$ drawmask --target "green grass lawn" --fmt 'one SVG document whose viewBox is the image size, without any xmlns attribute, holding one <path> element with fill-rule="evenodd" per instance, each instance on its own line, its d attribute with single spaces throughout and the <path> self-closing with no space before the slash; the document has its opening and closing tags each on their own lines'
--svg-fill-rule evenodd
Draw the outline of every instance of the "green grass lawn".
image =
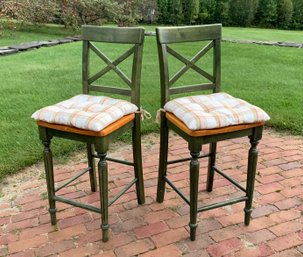
<svg viewBox="0 0 303 257">
<path fill-rule="evenodd" d="M 5 22 L 2 21 L 4 28 L 0 34 L 0 46 L 6 46 L 18 43 L 42 40 L 46 40 L 59 38 L 67 36 L 73 35 L 81 33 L 79 31 L 75 31 L 67 30 L 62 27 L 57 25 L 35 26 L 27 25 L 21 26 L 16 23 L 17 28 L 12 30 L 11 27 L 14 26 L 14 23 L 9 25 Z M 227 38 L 243 40 L 273 41 L 301 42 L 303 42 L 303 31 L 278 30 L 276 29 L 248 28 L 227 27 L 223 27 L 223 37 Z M 152 25 L 139 25 L 145 27 L 146 30 L 151 31 L 155 30 L 156 26 Z"/>
<path fill-rule="evenodd" d="M 0 126 L 1 130 L 0 139 L 0 180 L 6 175 L 14 172 L 27 165 L 37 162 L 42 156 L 42 146 L 38 138 L 37 126 L 30 116 L 36 110 L 42 107 L 81 93 L 81 43 L 77 42 L 8 56 L 0 57 L 0 93 L 1 97 L 0 106 Z M 303 117 L 302 113 L 303 99 L 303 75 L 301 71 L 303 66 L 303 49 L 287 48 L 230 43 L 224 42 L 222 46 L 222 90 L 249 101 L 265 109 L 272 118 L 268 125 L 280 130 L 286 130 L 294 134 L 303 134 Z M 159 106 L 160 91 L 159 86 L 159 73 L 155 37 L 146 37 L 144 52 L 142 76 L 142 106 L 155 116 Z M 58 155 L 76 150 L 81 146 L 67 141 L 55 139 L 53 144 L 54 153 Z M 143 133 L 158 131 L 158 126 L 153 119 L 143 121 Z M 193 54 L 197 45 L 193 44 L 190 48 L 182 49 L 189 56 Z M 193 83 L 196 77 L 190 74 L 186 77 L 188 82 Z M 113 56 L 120 49 L 111 50 Z"/>
<path fill-rule="evenodd" d="M 243 40 L 247 40 L 270 41 L 274 41 L 279 42 L 283 41 L 292 42 L 303 42 L 303 31 L 298 31 L 282 30 L 272 29 L 252 28 L 248 28 L 228 27 L 224 27 L 223 32 L 223 37 L 226 38 L 236 39 Z"/>
<path fill-rule="evenodd" d="M 9 26 L 5 23 L 4 23 L 2 31 L 0 29 L 0 46 L 7 46 L 20 43 L 36 41 L 41 41 L 60 38 L 67 36 L 74 35 L 80 33 L 73 31 L 64 29 L 64 27 L 56 25 L 39 26 L 35 26 L 25 25 L 21 27 L 16 22 L 16 28 L 12 30 L 12 25 L 14 28 L 14 24 L 10 24 Z"/>
</svg>

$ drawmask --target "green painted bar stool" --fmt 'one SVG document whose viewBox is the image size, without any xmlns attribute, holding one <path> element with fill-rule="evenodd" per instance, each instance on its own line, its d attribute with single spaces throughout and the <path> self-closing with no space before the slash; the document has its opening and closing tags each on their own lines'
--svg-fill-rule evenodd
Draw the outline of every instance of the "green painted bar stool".
<svg viewBox="0 0 303 257">
<path fill-rule="evenodd" d="M 145 202 L 142 166 L 140 123 L 141 117 L 140 108 L 140 87 L 143 45 L 144 41 L 144 28 L 115 28 L 92 26 L 83 26 L 82 31 L 83 48 L 82 55 L 83 62 L 82 69 L 83 93 L 67 100 L 41 109 L 34 113 L 32 117 L 37 120 L 40 138 L 44 146 L 44 158 L 49 204 L 49 209 L 52 225 L 56 224 L 56 201 L 65 203 L 101 214 L 102 226 L 102 239 L 105 243 L 108 239 L 108 207 L 112 204 L 133 185 L 136 184 L 137 200 L 140 205 Z M 87 144 L 88 168 L 71 178 L 61 185 L 55 186 L 52 155 L 50 145 L 52 137 L 59 137 L 83 142 Z M 98 172 L 100 196 L 100 208 L 78 202 L 55 194 L 58 191 L 79 177 L 88 172 L 90 177 L 91 191 L 95 193 L 97 185 L 94 158 L 99 159 L 98 166 Z M 127 165 L 133 166 L 135 177 L 123 190 L 110 200 L 108 198 L 108 171 L 107 160 Z M 133 162 L 126 161 L 107 157 L 107 153 L 111 141 L 129 129 L 132 129 Z M 125 53 L 113 61 L 108 58 L 101 50 L 100 42 L 107 45 L 111 44 L 131 46 Z M 104 85 L 99 85 L 98 80 L 112 70 L 127 84 L 127 88 Z M 91 51 L 105 63 L 106 67 L 91 76 L 91 62 L 90 57 Z M 130 102 L 103 96 L 88 95 L 92 91 L 130 96 Z M 117 66 L 129 57 L 133 55 L 131 67 L 131 79 Z"/>
<path fill-rule="evenodd" d="M 197 213 L 228 205 L 245 201 L 245 224 L 249 226 L 252 209 L 253 194 L 258 152 L 257 145 L 262 136 L 264 122 L 270 118 L 263 110 L 242 100 L 225 93 L 220 93 L 221 69 L 221 54 L 220 50 L 221 36 L 221 24 L 180 27 L 157 28 L 156 31 L 160 70 L 161 96 L 161 123 L 159 169 L 157 197 L 157 202 L 164 202 L 165 184 L 168 183 L 190 207 L 190 239 L 195 241 L 197 224 Z M 215 165 L 217 142 L 228 139 L 249 136 L 251 147 L 249 151 L 246 188 L 219 170 Z M 198 207 L 199 158 L 208 158 L 207 192 L 211 192 L 213 188 L 214 172 L 218 173 L 244 192 L 243 196 L 214 204 Z M 172 164 L 190 160 L 190 196 L 189 200 L 169 179 L 167 175 L 167 165 Z M 192 157 L 168 161 L 168 139 L 169 129 L 173 130 L 188 142 L 188 148 Z M 190 68 L 196 72 L 201 79 L 202 83 L 191 85 L 174 85 Z M 176 49 L 181 43 L 189 43 L 193 46 L 200 46 L 200 50 L 189 60 L 183 56 Z M 169 73 L 170 62 L 169 55 L 173 56 L 185 65 L 171 77 Z M 203 90 L 212 90 L 212 94 L 180 97 L 170 100 L 171 95 L 188 93 Z M 211 63 L 210 73 L 196 64 L 203 56 L 206 64 Z M 208 154 L 200 154 L 204 144 L 210 144 L 210 150 Z M 207 59 L 206 53 L 210 51 L 212 57 Z"/>
</svg>

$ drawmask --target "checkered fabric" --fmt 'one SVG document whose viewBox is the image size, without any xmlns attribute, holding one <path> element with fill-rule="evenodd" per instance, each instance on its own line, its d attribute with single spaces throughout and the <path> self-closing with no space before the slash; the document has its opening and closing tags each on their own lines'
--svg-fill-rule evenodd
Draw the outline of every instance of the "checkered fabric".
<svg viewBox="0 0 303 257">
<path fill-rule="evenodd" d="M 65 101 L 63 101 L 51 106 L 45 107 L 35 112 L 32 116 L 35 120 L 46 121 L 44 122 L 59 124 L 76 127 L 82 129 L 94 131 L 99 131 L 128 114 L 133 113 L 138 110 L 137 106 L 124 100 L 116 99 L 102 96 L 78 95 Z"/>
<path fill-rule="evenodd" d="M 188 128 L 192 130 L 210 129 L 226 127 L 227 126 L 266 121 L 270 119 L 270 117 L 263 110 L 256 106 L 252 105 L 245 101 L 231 96 L 231 95 L 224 93 L 216 93 L 209 95 L 203 95 L 183 97 L 172 100 L 166 103 L 164 109 L 174 114 L 178 118 L 185 123 Z"/>
</svg>

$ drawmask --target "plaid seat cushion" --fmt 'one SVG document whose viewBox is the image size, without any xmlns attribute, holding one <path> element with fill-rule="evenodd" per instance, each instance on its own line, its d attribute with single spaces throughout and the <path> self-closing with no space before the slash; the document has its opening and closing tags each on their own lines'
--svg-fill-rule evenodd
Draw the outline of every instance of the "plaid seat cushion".
<svg viewBox="0 0 303 257">
<path fill-rule="evenodd" d="M 164 109 L 174 114 L 178 118 L 185 123 L 188 128 L 192 130 L 212 129 L 241 124 L 260 122 L 269 120 L 271 118 L 262 109 L 256 106 L 252 105 L 245 101 L 231 96 L 231 95 L 224 93 L 213 93 L 215 94 L 183 97 L 172 100 L 166 103 Z"/>
<path fill-rule="evenodd" d="M 137 106 L 124 100 L 116 99 L 102 96 L 78 95 L 66 100 L 58 103 L 54 105 L 45 107 L 35 112 L 32 116 L 35 120 L 46 121 L 44 122 L 66 125 L 86 130 L 99 131 L 128 114 L 133 113 L 138 110 Z"/>
</svg>

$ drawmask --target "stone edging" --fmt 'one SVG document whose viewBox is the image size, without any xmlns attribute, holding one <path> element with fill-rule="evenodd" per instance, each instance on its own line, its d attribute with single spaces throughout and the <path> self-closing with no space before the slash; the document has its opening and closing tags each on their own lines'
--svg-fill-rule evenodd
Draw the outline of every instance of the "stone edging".
<svg viewBox="0 0 303 257">
<path fill-rule="evenodd" d="M 247 40 L 239 40 L 227 38 L 223 38 L 223 41 L 235 43 L 248 44 L 266 45 L 271 46 L 288 47 L 303 48 L 303 43 L 287 42 L 281 42 L 265 41 Z"/>
<path fill-rule="evenodd" d="M 27 43 L 23 43 L 10 46 L 2 47 L 0 47 L 0 55 L 7 55 L 16 53 L 33 49 L 37 49 L 41 47 L 46 47 L 73 42 L 78 41 L 80 41 L 80 36 L 69 36 L 61 39 L 57 39 L 44 41 L 35 41 Z M 277 42 L 267 41 L 245 40 L 241 40 L 226 38 L 221 39 L 226 42 L 237 43 L 245 44 L 249 44 L 266 45 L 271 46 L 288 47 L 303 48 L 303 43 L 287 42 Z M 145 32 L 146 37 L 147 36 L 154 36 L 157 34 L 154 32 Z"/>
<path fill-rule="evenodd" d="M 42 41 L 36 41 L 25 43 L 18 44 L 10 46 L 2 47 L 0 47 L 0 55 L 7 55 L 16 53 L 29 50 L 41 48 L 39 47 L 48 47 L 57 45 L 62 44 L 69 43 L 77 41 L 80 41 L 80 36 L 69 36 L 61 39 L 57 39 Z"/>
</svg>

